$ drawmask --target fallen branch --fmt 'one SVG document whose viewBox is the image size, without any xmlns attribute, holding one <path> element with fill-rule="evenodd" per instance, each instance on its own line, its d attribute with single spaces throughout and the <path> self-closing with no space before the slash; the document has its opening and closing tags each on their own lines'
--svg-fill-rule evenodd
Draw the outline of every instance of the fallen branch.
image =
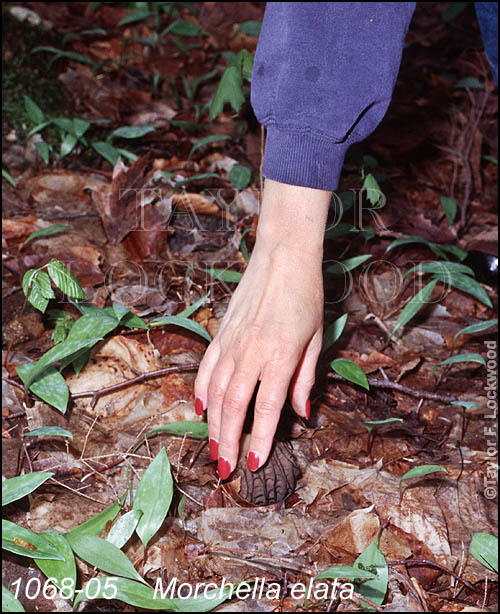
<svg viewBox="0 0 500 614">
<path fill-rule="evenodd" d="M 142 382 L 148 379 L 159 377 L 171 373 L 188 371 L 192 371 L 198 369 L 200 363 L 192 363 L 180 365 L 176 365 L 144 373 L 130 379 L 109 386 L 98 390 L 75 393 L 71 393 L 71 399 L 74 400 L 79 398 L 92 397 L 91 408 L 94 408 L 100 397 L 117 391 L 122 389 Z"/>
<path fill-rule="evenodd" d="M 421 398 L 439 401 L 450 404 L 458 399 L 453 396 L 440 394 L 411 388 L 398 383 L 387 380 L 381 380 L 372 378 L 368 378 L 369 385 L 374 388 L 382 388 L 395 390 L 407 394 L 416 398 Z M 326 375 L 331 379 L 352 385 L 350 382 L 341 376 L 335 373 L 330 372 Z"/>
</svg>

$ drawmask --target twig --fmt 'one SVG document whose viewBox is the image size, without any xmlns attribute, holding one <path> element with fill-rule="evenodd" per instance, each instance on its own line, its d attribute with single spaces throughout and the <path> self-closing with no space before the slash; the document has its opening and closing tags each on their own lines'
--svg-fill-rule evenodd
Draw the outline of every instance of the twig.
<svg viewBox="0 0 500 614">
<path fill-rule="evenodd" d="M 484 592 L 482 590 L 478 589 L 471 584 L 453 571 L 439 564 L 429 560 L 425 559 L 407 559 L 409 560 L 397 561 L 393 561 L 387 562 L 387 566 L 412 565 L 425 565 L 433 567 L 439 570 L 452 576 L 456 580 L 460 582 L 467 588 L 472 591 L 476 593 L 482 594 Z"/>
<path fill-rule="evenodd" d="M 21 384 L 9 378 L 2 376 L 2 380 L 13 386 L 18 388 L 24 392 L 24 386 Z"/>
<path fill-rule="evenodd" d="M 176 372 L 191 371 L 198 369 L 200 362 L 180 365 L 176 365 L 144 373 L 135 377 L 101 389 L 93 391 L 74 393 L 70 396 L 72 400 L 80 398 L 92 397 L 91 408 L 94 408 L 100 397 L 117 391 L 129 386 L 137 384 L 147 379 L 153 378 Z"/>
<path fill-rule="evenodd" d="M 456 400 L 456 397 L 447 395 L 420 390 L 413 389 L 398 383 L 370 378 L 368 380 L 369 385 L 374 388 L 383 388 L 395 390 L 417 398 L 421 398 L 439 401 L 450 404 Z M 329 372 L 327 375 L 328 378 L 350 384 L 350 382 L 338 374 Z"/>
</svg>

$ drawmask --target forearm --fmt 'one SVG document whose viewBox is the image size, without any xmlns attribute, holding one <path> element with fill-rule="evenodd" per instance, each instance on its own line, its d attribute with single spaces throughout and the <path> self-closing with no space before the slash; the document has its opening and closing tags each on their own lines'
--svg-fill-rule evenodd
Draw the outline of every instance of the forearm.
<svg viewBox="0 0 500 614">
<path fill-rule="evenodd" d="M 398 71 L 406 33 L 415 5 L 411 2 L 268 2 L 253 67 L 251 98 L 256 117 L 267 129 L 263 174 L 267 177 L 284 183 L 323 189 L 336 189 L 348 145 L 363 139 L 373 131 L 383 117 L 390 102 Z"/>
<path fill-rule="evenodd" d="M 299 251 L 305 255 L 317 258 L 322 256 L 324 232 L 331 195 L 330 191 L 316 189 L 290 185 L 266 179 L 257 234 L 256 249 L 270 252 L 280 247 Z"/>
</svg>

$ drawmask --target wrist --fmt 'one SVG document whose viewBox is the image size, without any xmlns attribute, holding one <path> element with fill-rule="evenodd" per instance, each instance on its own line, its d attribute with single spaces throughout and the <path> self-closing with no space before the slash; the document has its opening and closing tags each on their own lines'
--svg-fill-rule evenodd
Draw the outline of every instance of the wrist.
<svg viewBox="0 0 500 614">
<path fill-rule="evenodd" d="M 323 250 L 323 242 L 327 216 L 331 196 L 331 192 L 298 186 L 289 185 L 266 179 L 257 233 L 256 249 L 271 252 L 280 246 L 290 250 L 296 250 L 311 255 L 321 255 Z"/>
</svg>

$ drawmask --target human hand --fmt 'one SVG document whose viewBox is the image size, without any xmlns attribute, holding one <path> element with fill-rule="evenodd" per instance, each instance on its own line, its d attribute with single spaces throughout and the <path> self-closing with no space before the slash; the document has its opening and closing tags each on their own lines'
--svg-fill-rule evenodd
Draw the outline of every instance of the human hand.
<svg viewBox="0 0 500 614">
<path fill-rule="evenodd" d="M 281 411 L 291 383 L 291 402 L 296 414 L 309 419 L 309 395 L 314 382 L 315 367 L 322 346 L 323 292 L 321 267 L 323 236 L 330 196 L 329 192 L 287 185 L 267 180 L 265 188 L 256 244 L 249 264 L 231 300 L 218 332 L 206 352 L 199 369 L 195 384 L 197 414 L 208 408 L 208 426 L 211 458 L 218 459 L 218 474 L 225 480 L 235 468 L 238 460 L 239 442 L 247 409 L 258 381 L 260 385 L 256 400 L 248 463 L 249 470 L 255 471 L 264 464 L 270 452 Z"/>
</svg>

